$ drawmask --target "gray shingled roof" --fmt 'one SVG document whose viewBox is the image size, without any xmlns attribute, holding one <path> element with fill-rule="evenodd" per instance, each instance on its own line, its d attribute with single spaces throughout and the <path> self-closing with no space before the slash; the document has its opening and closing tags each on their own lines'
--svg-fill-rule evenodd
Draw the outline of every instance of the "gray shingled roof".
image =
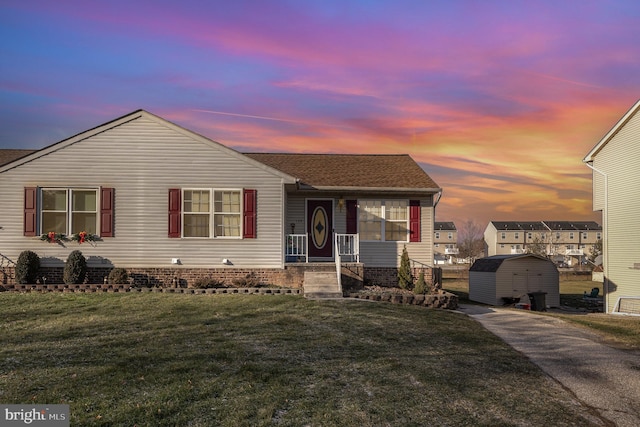
<svg viewBox="0 0 640 427">
<path fill-rule="evenodd" d="M 454 222 L 434 222 L 434 230 L 437 231 L 457 231 L 456 227 Z"/>
<path fill-rule="evenodd" d="M 514 255 L 496 255 L 478 259 L 476 260 L 469 270 L 469 271 L 480 272 L 495 272 L 499 269 L 503 262 L 519 258 L 533 257 L 547 261 L 549 260 L 534 254 L 516 254 Z"/>
<path fill-rule="evenodd" d="M 419 189 L 439 190 L 438 186 L 420 166 L 408 155 L 366 155 L 344 154 L 301 154 L 279 153 L 245 153 L 245 155 L 266 165 L 299 179 L 304 184 L 314 187 L 352 187 L 375 188 Z"/>
<path fill-rule="evenodd" d="M 7 164 L 13 161 L 32 153 L 37 150 L 21 149 L 0 149 L 0 166 Z"/>
</svg>

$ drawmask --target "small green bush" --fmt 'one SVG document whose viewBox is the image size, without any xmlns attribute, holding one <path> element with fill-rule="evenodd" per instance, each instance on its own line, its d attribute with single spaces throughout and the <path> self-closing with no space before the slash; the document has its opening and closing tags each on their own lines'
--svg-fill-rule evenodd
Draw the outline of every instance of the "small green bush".
<svg viewBox="0 0 640 427">
<path fill-rule="evenodd" d="M 221 288 L 227 287 L 224 282 L 213 278 L 208 277 L 206 278 L 202 278 L 196 279 L 192 286 L 197 289 Z"/>
<path fill-rule="evenodd" d="M 421 271 L 418 278 L 413 291 L 416 294 L 425 294 L 427 291 L 427 285 L 425 281 L 424 272 L 425 271 Z"/>
<path fill-rule="evenodd" d="M 82 284 L 85 279 L 87 271 L 87 264 L 86 259 L 79 250 L 75 250 L 70 253 L 65 265 L 63 272 L 63 280 L 65 284 Z"/>
<path fill-rule="evenodd" d="M 34 252 L 26 249 L 25 251 L 21 252 L 17 260 L 15 270 L 16 282 L 19 284 L 32 284 L 36 282 L 37 276 L 40 266 L 40 260 L 38 255 Z"/>
<path fill-rule="evenodd" d="M 108 284 L 128 284 L 129 280 L 127 270 L 124 268 L 114 268 L 109 272 L 108 279 Z"/>
</svg>

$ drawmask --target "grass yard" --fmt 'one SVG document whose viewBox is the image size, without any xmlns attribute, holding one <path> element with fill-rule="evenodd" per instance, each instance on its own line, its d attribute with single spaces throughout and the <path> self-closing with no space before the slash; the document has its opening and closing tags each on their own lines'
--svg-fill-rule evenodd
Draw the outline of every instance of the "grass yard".
<svg viewBox="0 0 640 427">
<path fill-rule="evenodd" d="M 574 313 L 548 312 L 544 314 L 561 318 L 578 326 L 587 328 L 600 334 L 606 342 L 617 347 L 631 350 L 640 351 L 640 317 L 609 315 L 601 313 L 580 312 Z M 602 283 L 582 280 L 560 280 L 560 301 L 562 305 L 580 309 L 587 307 L 582 298 L 585 291 L 589 293 L 593 287 L 599 287 L 602 296 Z M 468 280 L 444 279 L 443 288 L 457 294 L 463 303 L 468 302 Z"/>
<path fill-rule="evenodd" d="M 0 403 L 69 403 L 73 425 L 146 426 L 364 426 L 484 425 L 488 426 L 591 425 L 571 397 L 524 357 L 475 322 L 458 313 L 413 306 L 357 301 L 310 301 L 298 296 L 146 294 L 72 294 L 0 293 Z"/>
</svg>

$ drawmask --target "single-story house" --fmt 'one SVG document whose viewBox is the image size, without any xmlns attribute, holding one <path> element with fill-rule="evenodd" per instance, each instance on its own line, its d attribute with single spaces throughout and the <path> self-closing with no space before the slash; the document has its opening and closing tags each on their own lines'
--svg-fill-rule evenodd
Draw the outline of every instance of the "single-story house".
<svg viewBox="0 0 640 427">
<path fill-rule="evenodd" d="M 591 150 L 582 160 L 592 170 L 593 192 L 593 210 L 602 212 L 603 226 L 603 260 L 604 280 L 603 284 L 604 304 L 606 313 L 615 313 L 640 314 L 640 113 L 640 101 L 637 101 Z"/>
<path fill-rule="evenodd" d="M 404 246 L 415 266 L 432 269 L 434 211 L 442 190 L 409 155 L 288 154 L 284 153 L 241 153 L 141 109 L 39 150 L 0 154 L 6 163 L 0 163 L 0 249 L 5 283 L 12 280 L 11 267 L 23 249 L 37 252 L 49 283 L 60 283 L 63 264 L 71 251 L 79 248 L 88 260 L 90 281 L 101 281 L 113 267 L 123 267 L 149 283 L 165 284 L 171 281 L 189 284 L 197 278 L 216 275 L 224 279 L 252 274 L 263 282 L 302 287 L 300 271 L 324 265 L 335 268 L 336 254 L 364 281 L 393 286 Z"/>
<path fill-rule="evenodd" d="M 520 302 L 529 300 L 528 294 L 538 292 L 545 292 L 545 302 L 547 306 L 556 307 L 560 306 L 559 291 L 559 273 L 554 263 L 549 259 L 533 254 L 522 254 L 518 255 L 496 255 L 476 260 L 469 271 L 469 300 L 492 305 L 502 305 L 506 302 L 520 298 Z"/>
</svg>

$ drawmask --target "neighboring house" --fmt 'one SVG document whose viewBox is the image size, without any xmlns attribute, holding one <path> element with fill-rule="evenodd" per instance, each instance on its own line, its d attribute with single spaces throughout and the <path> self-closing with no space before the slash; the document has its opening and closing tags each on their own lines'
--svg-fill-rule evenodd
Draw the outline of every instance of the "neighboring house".
<svg viewBox="0 0 640 427">
<path fill-rule="evenodd" d="M 549 257 L 560 266 L 573 267 L 582 263 L 591 255 L 592 248 L 598 240 L 602 239 L 602 227 L 594 221 L 538 221 L 530 222 L 508 221 L 490 221 L 484 233 L 486 256 L 534 253 Z"/>
<path fill-rule="evenodd" d="M 455 224 L 452 222 L 434 222 L 434 264 L 453 264 L 457 257 L 459 250 L 457 244 L 457 230 Z"/>
<path fill-rule="evenodd" d="M 593 171 L 593 210 L 602 211 L 603 219 L 603 233 L 604 304 L 607 313 L 622 311 L 640 314 L 640 153 L 640 101 L 638 101 L 592 149 L 583 160 Z M 615 308 L 619 297 L 632 297 L 623 299 L 621 307 Z"/>
<path fill-rule="evenodd" d="M 335 267 L 336 245 L 343 261 L 353 262 L 363 281 L 393 285 L 403 246 L 415 262 L 429 267 L 433 260 L 433 213 L 441 190 L 409 155 L 243 154 L 145 111 L 139 110 L 37 151 L 6 154 L 10 161 L 0 167 L 0 227 L 0 251 L 5 260 L 15 261 L 22 250 L 36 251 L 50 280 L 58 280 L 64 262 L 71 251 L 79 248 L 88 259 L 91 280 L 100 280 L 115 266 L 127 268 L 139 280 L 160 285 L 175 281 L 189 284 L 197 278 L 215 275 L 227 278 L 250 274 L 264 282 L 301 286 L 299 270 L 311 261 Z M 96 242 L 42 241 L 48 233 L 77 237 L 82 232 L 99 236 Z"/>
</svg>

